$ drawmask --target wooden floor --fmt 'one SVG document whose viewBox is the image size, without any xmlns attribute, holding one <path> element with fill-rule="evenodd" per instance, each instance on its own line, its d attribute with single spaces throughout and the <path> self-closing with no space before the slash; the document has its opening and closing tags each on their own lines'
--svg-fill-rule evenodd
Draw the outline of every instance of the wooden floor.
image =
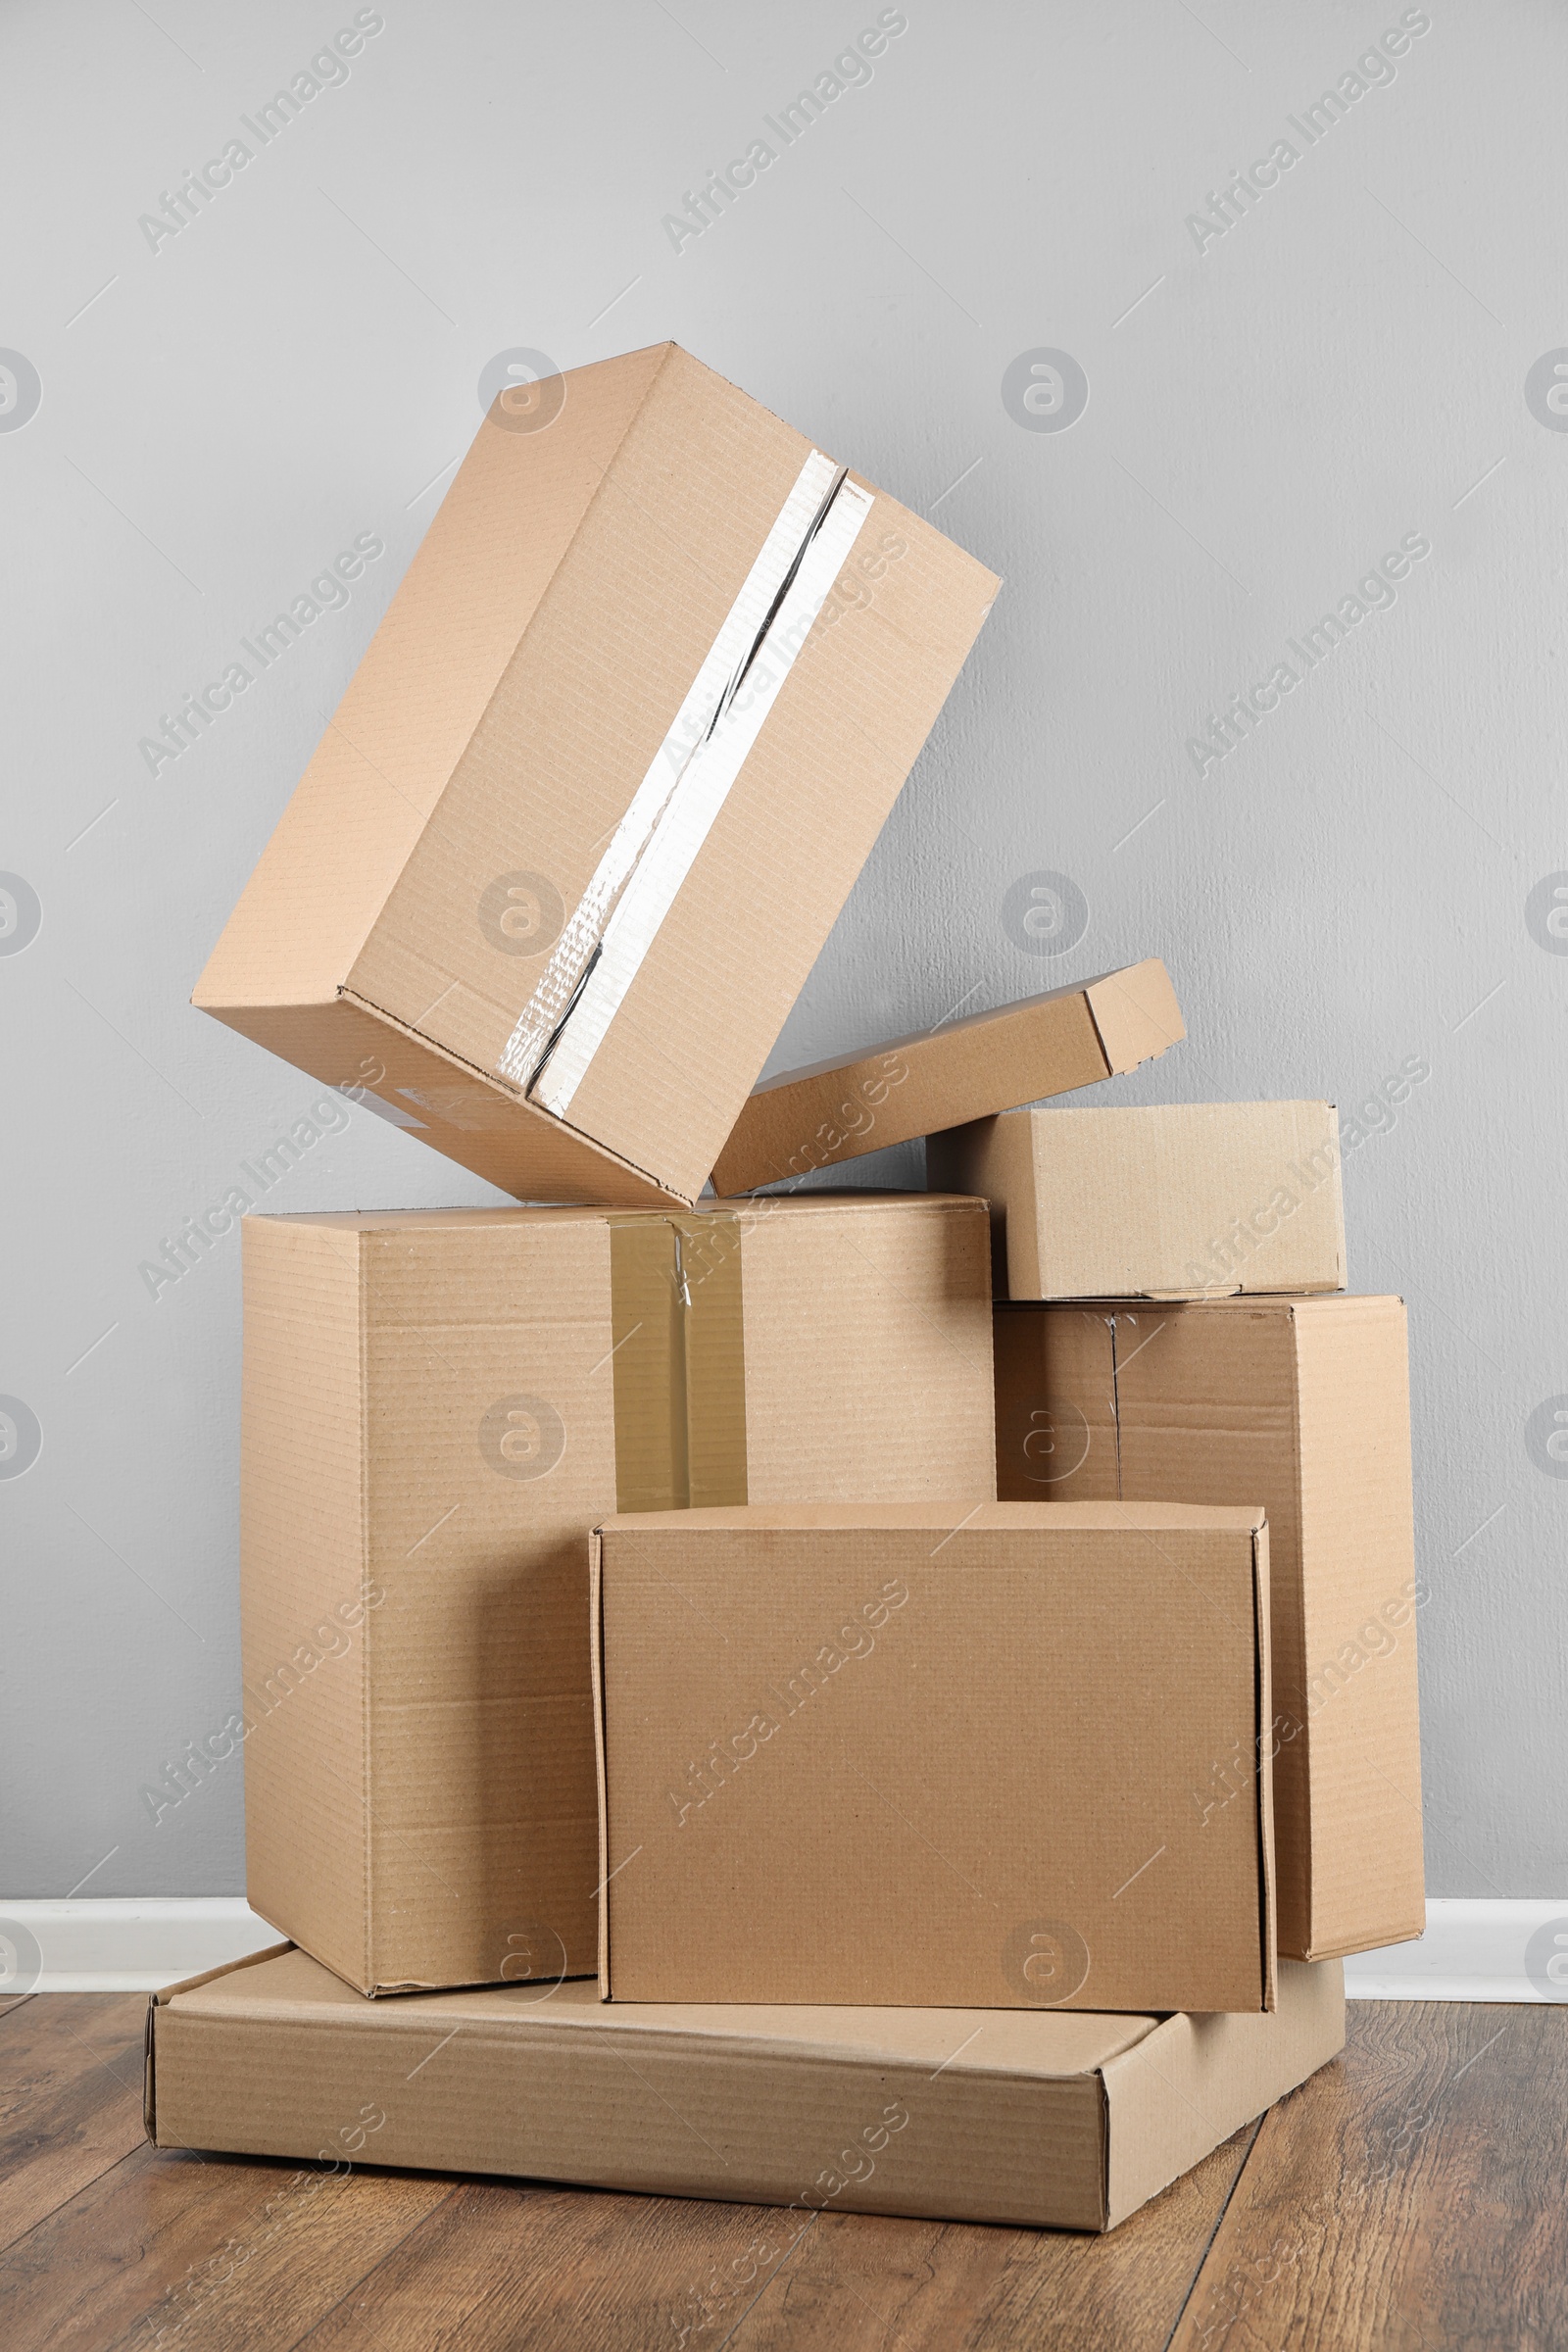
<svg viewBox="0 0 1568 2352">
<path fill-rule="evenodd" d="M 822 2214 L 792 2239 L 763 2210 L 391 2172 L 304 2176 L 289 2164 L 153 2152 L 141 2136 L 141 1995 L 52 1995 L 19 2000 L 0 2014 L 0 2346 L 258 2352 L 448 2352 L 554 2345 L 631 2352 L 689 2343 L 700 2352 L 892 2352 L 892 2347 L 1049 2347 L 1049 2352 L 1419 2351 L 1419 2346 L 1559 2352 L 1568 2346 L 1568 2011 L 1554 2006 L 1354 2005 L 1348 2054 L 1105 2239 Z"/>
</svg>

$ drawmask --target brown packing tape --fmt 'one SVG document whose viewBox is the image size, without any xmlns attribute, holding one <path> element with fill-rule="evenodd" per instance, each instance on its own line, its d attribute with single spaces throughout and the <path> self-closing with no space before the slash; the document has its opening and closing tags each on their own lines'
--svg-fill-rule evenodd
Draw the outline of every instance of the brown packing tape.
<svg viewBox="0 0 1568 2352">
<path fill-rule="evenodd" d="M 617 1510 L 640 1511 L 743 1503 L 748 1499 L 741 1221 L 729 1214 L 664 1218 L 642 1215 L 611 1218 L 612 1320 Z"/>
<path fill-rule="evenodd" d="M 684 1504 L 686 1480 L 685 1383 L 676 1360 L 682 1331 L 674 1302 L 672 1236 L 663 1218 L 634 1218 L 611 1220 L 612 1364 L 617 1501 L 624 1509 L 662 1510 Z"/>
<path fill-rule="evenodd" d="M 686 1396 L 687 1502 L 694 1508 L 744 1503 L 748 1497 L 748 1457 L 746 1416 L 742 1223 L 734 1214 L 665 1219 L 675 1239 L 675 1292 L 680 1300 Z"/>
</svg>

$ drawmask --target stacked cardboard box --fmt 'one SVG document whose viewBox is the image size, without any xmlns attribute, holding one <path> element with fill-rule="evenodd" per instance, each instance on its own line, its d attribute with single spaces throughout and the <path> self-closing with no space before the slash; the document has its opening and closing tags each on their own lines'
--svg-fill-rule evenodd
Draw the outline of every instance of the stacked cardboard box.
<svg viewBox="0 0 1568 2352">
<path fill-rule="evenodd" d="M 785 2204 L 1105 2230 L 1336 2053 L 1344 2039 L 1340 1954 L 1419 1930 L 1421 1886 L 1402 1310 L 1347 1296 L 1332 1118 L 1324 1104 L 1026 1110 L 1163 1054 L 1184 1024 L 1157 959 L 752 1086 L 997 591 L 976 562 L 671 345 L 558 378 L 526 416 L 488 418 L 201 979 L 196 1002 L 513 1194 L 522 1206 L 247 1219 L 241 1565 L 249 1898 L 289 1943 L 157 1998 L 149 2036 L 148 2130 L 158 2144 L 484 2171 Z M 929 1193 L 800 1191 L 824 1169 L 924 1135 Z"/>
</svg>

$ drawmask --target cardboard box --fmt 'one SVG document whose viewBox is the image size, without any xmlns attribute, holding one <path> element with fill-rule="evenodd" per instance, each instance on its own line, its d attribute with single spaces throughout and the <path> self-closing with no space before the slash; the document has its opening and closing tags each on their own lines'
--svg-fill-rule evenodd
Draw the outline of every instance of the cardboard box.
<svg viewBox="0 0 1568 2352">
<path fill-rule="evenodd" d="M 1000 584 L 980 564 L 670 343 L 549 378 L 522 415 L 502 396 L 482 426 L 197 986 L 195 1004 L 331 1085 L 367 1090 L 421 1139 L 521 1199 L 637 1204 L 695 1200 L 972 644 Z"/>
<path fill-rule="evenodd" d="M 601 1990 L 612 1999 L 1257 2011 L 1274 2006 L 1266 1531 L 1261 1511 L 1161 1504 L 963 1504 L 766 1508 L 612 1517 L 595 1534 L 593 1605 L 601 1795 Z M 1202 1820 L 1191 1795 L 1235 1749 L 1263 1760 L 1249 1794 Z"/>
<path fill-rule="evenodd" d="M 597 1817 L 589 1664 L 588 1531 L 607 1511 L 760 1497 L 994 1495 L 995 1450 L 985 1212 L 980 1202 L 860 1193 L 679 1215 L 544 1208 L 245 1219 L 245 1377 L 241 1526 L 244 1713 L 230 1728 L 244 1743 L 249 1899 L 257 1911 L 366 1993 L 511 1978 L 547 1966 L 586 1974 L 596 1967 Z"/>
<path fill-rule="evenodd" d="M 734 1196 L 803 1176 L 874 1151 L 1129 1071 L 1186 1036 L 1165 966 L 1152 957 L 1133 966 L 768 1079 L 747 1101 L 713 1170 L 715 1191 Z"/>
<path fill-rule="evenodd" d="M 927 1180 L 944 1191 L 985 1195 L 992 1204 L 1000 1296 L 1020 1299 L 1206 1297 L 1254 1292 L 1319 1293 L 1345 1288 L 1346 1260 L 1337 1111 L 1329 1102 L 1267 1102 L 1011 1111 L 928 1140 Z"/>
<path fill-rule="evenodd" d="M 544 2180 L 788 2208 L 769 2234 L 764 2277 L 811 2212 L 840 2210 L 1098 2231 L 1113 2226 L 1341 2051 L 1346 2036 L 1341 1968 L 1283 1965 L 1274 2016 L 1160 2016 L 901 2009 L 600 2005 L 591 1984 L 431 1993 L 368 2004 L 301 1953 L 287 1950 L 164 1990 L 152 2002 L 147 2045 L 146 2128 L 154 2146 Z M 713 2325 L 702 2279 L 679 2301 L 671 2322 Z M 745 2299 L 721 2304 L 724 2325 L 738 2321 Z"/>
<path fill-rule="evenodd" d="M 1414 1561 L 1405 1313 L 1397 1298 L 1244 1298 L 1155 1308 L 1004 1306 L 996 1310 L 1000 1493 L 1012 1496 L 1260 1504 L 1268 1514 L 1272 1585 L 1274 1802 L 1281 1952 L 1310 1959 L 1404 1941 L 1425 1930 L 1415 1610 L 1426 1597 Z M 1194 1790 L 1205 1815 L 1250 1796 L 1250 1766 L 1241 1749 Z"/>
</svg>

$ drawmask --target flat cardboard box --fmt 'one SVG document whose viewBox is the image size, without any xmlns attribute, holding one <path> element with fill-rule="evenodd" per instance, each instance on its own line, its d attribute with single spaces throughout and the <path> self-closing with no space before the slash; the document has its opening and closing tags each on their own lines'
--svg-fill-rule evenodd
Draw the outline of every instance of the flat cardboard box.
<svg viewBox="0 0 1568 2352">
<path fill-rule="evenodd" d="M 813 2212 L 848 2211 L 1090 2231 L 1109 2230 L 1339 2053 L 1346 2040 L 1341 1968 L 1281 1966 L 1278 2012 L 1270 2016 L 1119 2015 L 877 2008 L 601 2005 L 591 1984 L 431 1993 L 368 2004 L 297 1950 L 266 1955 L 156 1995 L 148 2018 L 146 2133 L 156 2147 L 523 2178 L 785 2208 L 760 2259 L 764 2278 Z M 745 2298 L 703 2310 L 706 2282 L 695 2282 L 671 2321 L 734 2326 Z"/>
<path fill-rule="evenodd" d="M 860 1193 L 675 1215 L 555 1207 L 246 1218 L 241 1558 L 248 1891 L 253 1908 L 365 1993 L 510 1979 L 547 1967 L 591 1974 L 596 1964 L 597 1819 L 588 1622 L 588 1531 L 607 1511 L 759 1498 L 994 1496 L 995 1453 L 986 1221 L 980 1202 Z"/>
<path fill-rule="evenodd" d="M 1250 1292 L 1321 1293 L 1345 1288 L 1346 1258 L 1337 1110 L 1331 1102 L 1277 1102 L 1016 1110 L 928 1139 L 927 1179 L 941 1190 L 984 1195 L 992 1204 L 999 1295 L 1017 1300 L 1223 1296 Z"/>
<path fill-rule="evenodd" d="M 717 1159 L 712 1180 L 719 1195 L 745 1194 L 1028 1102 L 1099 1082 L 1162 1053 L 1186 1035 L 1174 992 L 1161 960 L 1151 958 L 1130 967 L 771 1078 L 753 1091 Z"/>
<path fill-rule="evenodd" d="M 1399 1298 L 1341 1296 L 1312 1298 L 1254 1298 L 1167 1306 L 1001 1306 L 996 1315 L 1000 1494 L 1005 1496 L 1140 1501 L 1152 1497 L 1263 1506 L 1268 1515 L 1272 1586 L 1274 1804 L 1281 1953 L 1311 1960 L 1417 1937 L 1425 1925 L 1415 1611 L 1427 1595 L 1414 1559 L 1405 1314 Z M 1192 1796 L 1203 1812 L 1230 1808 L 1251 1786 L 1246 1752 L 1219 1760 Z"/>
<path fill-rule="evenodd" d="M 1261 1511 L 1167 1504 L 964 1504 L 751 1508 L 610 1518 L 595 1534 L 593 1608 L 601 1795 L 601 1988 L 608 1999 L 1259 2011 L 1274 2007 L 1266 1529 Z M 1190 1791 L 1237 1750 L 1263 1760 L 1245 1798 L 1200 1820 Z"/>
<path fill-rule="evenodd" d="M 530 415 L 497 401 L 465 461 L 199 981 L 194 1003 L 320 1080 L 380 1098 L 397 1123 L 519 1199 L 636 1205 L 695 1200 L 954 682 L 1000 584 L 984 566 L 672 343 L 548 378 Z"/>
</svg>

